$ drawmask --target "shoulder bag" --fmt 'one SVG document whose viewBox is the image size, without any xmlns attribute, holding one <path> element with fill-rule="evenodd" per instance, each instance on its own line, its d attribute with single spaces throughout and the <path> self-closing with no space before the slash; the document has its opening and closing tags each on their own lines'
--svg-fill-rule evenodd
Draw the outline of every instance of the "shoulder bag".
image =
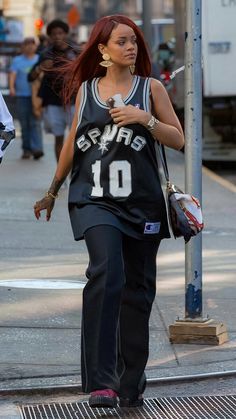
<svg viewBox="0 0 236 419">
<path fill-rule="evenodd" d="M 201 232 L 204 226 L 201 207 L 200 203 L 198 199 L 192 195 L 184 193 L 180 188 L 170 182 L 165 150 L 164 146 L 156 141 L 156 152 L 158 148 L 160 159 L 162 164 L 165 177 L 166 181 L 166 195 L 168 211 L 169 223 L 172 231 L 175 238 L 179 237 L 183 237 L 186 243 L 194 236 Z"/>
</svg>

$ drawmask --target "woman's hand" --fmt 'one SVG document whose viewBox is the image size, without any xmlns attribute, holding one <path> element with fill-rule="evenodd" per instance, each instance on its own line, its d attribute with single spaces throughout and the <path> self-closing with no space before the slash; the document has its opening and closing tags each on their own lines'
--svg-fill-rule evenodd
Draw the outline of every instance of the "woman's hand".
<svg viewBox="0 0 236 419">
<path fill-rule="evenodd" d="M 119 127 L 120 127 L 131 124 L 136 124 L 138 123 L 146 126 L 151 117 L 151 114 L 143 110 L 141 110 L 136 106 L 130 105 L 129 105 L 122 107 L 112 108 L 109 112 L 115 124 Z"/>
<path fill-rule="evenodd" d="M 45 196 L 45 197 L 35 203 L 34 208 L 34 213 L 36 218 L 39 219 L 41 215 L 42 214 L 40 214 L 42 210 L 46 210 L 46 220 L 49 221 L 51 216 L 51 213 L 53 209 L 55 202 L 55 198 L 54 198 L 51 196 Z"/>
</svg>

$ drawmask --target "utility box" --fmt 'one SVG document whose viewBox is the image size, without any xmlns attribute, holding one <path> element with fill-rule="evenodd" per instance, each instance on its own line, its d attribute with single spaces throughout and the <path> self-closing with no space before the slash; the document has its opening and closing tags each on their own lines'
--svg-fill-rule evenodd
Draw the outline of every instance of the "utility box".
<svg viewBox="0 0 236 419">
<path fill-rule="evenodd" d="M 236 55 L 236 0 L 203 0 L 202 5 L 202 35 L 203 73 L 203 91 L 204 97 L 236 96 L 236 82 L 235 77 Z"/>
</svg>

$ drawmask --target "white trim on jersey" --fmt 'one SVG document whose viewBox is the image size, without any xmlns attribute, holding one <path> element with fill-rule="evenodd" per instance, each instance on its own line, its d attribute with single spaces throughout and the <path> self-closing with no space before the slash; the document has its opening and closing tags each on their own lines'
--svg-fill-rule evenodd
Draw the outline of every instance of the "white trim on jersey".
<svg viewBox="0 0 236 419">
<path fill-rule="evenodd" d="M 128 103 L 132 98 L 136 92 L 137 89 L 139 85 L 140 79 L 140 77 L 138 76 L 134 76 L 133 83 L 131 90 L 128 94 L 126 98 L 124 100 L 125 103 Z"/>
<path fill-rule="evenodd" d="M 143 99 L 144 109 L 146 112 L 150 112 L 150 91 L 151 93 L 150 87 L 151 79 L 149 78 L 148 77 L 145 81 L 143 91 Z"/>
<path fill-rule="evenodd" d="M 78 121 L 76 129 L 76 131 L 81 122 L 83 114 L 83 111 L 86 103 L 87 97 L 87 81 L 85 81 L 84 83 L 83 81 L 81 88 L 82 88 L 81 97 L 80 105 L 78 111 Z"/>
<path fill-rule="evenodd" d="M 102 101 L 99 95 L 98 88 L 98 83 L 100 79 L 101 78 L 96 78 L 92 80 L 91 87 L 93 98 L 97 105 L 105 109 L 109 109 L 109 108 L 106 103 L 107 102 Z M 140 77 L 138 76 L 134 76 L 131 88 L 127 95 L 123 100 L 125 104 L 129 102 L 132 98 L 136 92 L 137 89 L 140 81 Z"/>
</svg>

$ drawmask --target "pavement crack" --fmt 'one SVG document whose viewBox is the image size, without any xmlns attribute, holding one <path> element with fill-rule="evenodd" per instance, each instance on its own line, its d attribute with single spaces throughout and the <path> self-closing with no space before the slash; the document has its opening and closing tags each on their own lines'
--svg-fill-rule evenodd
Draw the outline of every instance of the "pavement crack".
<svg viewBox="0 0 236 419">
<path fill-rule="evenodd" d="M 161 311 L 158 305 L 158 303 L 156 300 L 155 305 L 156 308 L 162 323 L 163 324 L 165 333 L 169 341 L 169 335 L 167 326 L 165 322 L 164 316 L 163 316 Z M 178 359 L 177 352 L 174 345 L 171 345 L 171 347 L 175 357 L 175 360 L 178 366 L 180 366 L 180 363 Z"/>
<path fill-rule="evenodd" d="M 10 325 L 0 325 L 0 329 L 13 329 L 11 328 L 18 329 L 22 329 L 22 330 L 26 329 L 26 330 L 30 329 L 45 330 L 45 329 L 52 330 L 81 330 L 81 327 L 66 327 L 48 326 L 33 326 L 35 325 L 28 326 Z"/>
</svg>

